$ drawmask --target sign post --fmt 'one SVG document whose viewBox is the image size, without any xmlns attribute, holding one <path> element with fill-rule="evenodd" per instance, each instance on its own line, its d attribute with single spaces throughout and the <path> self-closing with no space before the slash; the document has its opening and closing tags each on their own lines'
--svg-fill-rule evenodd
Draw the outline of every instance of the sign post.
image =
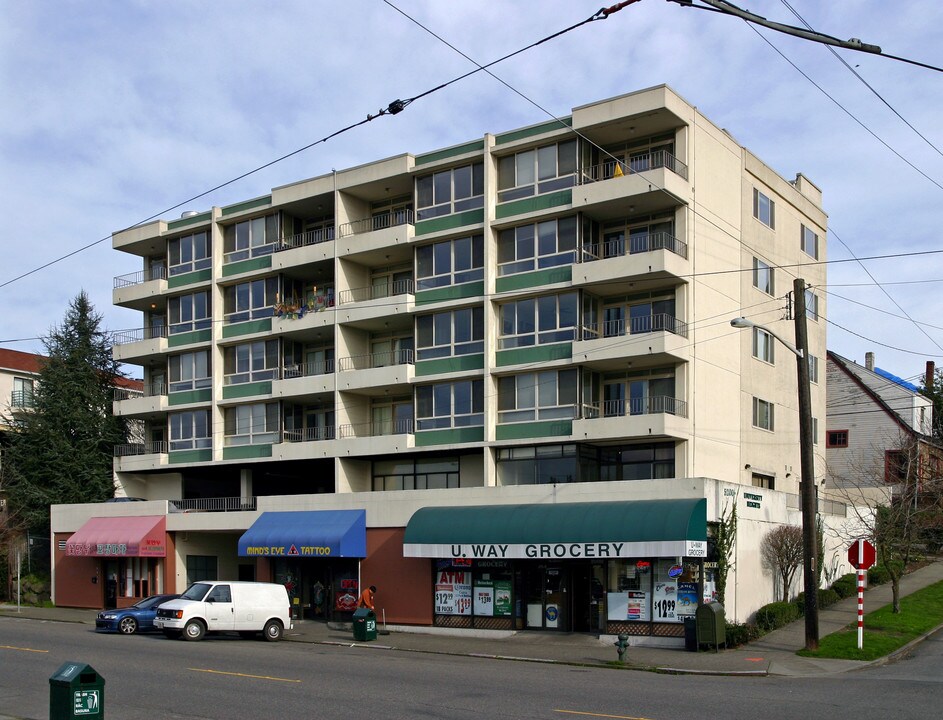
<svg viewBox="0 0 943 720">
<path fill-rule="evenodd" d="M 857 569 L 858 609 L 858 625 L 857 646 L 859 650 L 863 648 L 863 605 L 864 575 L 865 571 L 874 565 L 876 557 L 875 548 L 868 540 L 858 539 L 851 544 L 848 550 L 848 558 L 851 565 Z"/>
</svg>

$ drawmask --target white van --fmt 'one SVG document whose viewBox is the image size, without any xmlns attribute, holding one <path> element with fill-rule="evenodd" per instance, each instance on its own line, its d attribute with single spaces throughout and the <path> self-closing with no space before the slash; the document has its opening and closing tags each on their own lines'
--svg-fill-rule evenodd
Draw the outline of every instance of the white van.
<svg viewBox="0 0 943 720">
<path fill-rule="evenodd" d="M 201 640 L 207 632 L 221 632 L 234 631 L 245 637 L 254 637 L 259 631 L 267 641 L 277 641 L 282 637 L 284 630 L 292 628 L 291 607 L 286 588 L 282 585 L 273 583 L 234 581 L 203 581 L 194 583 L 178 598 L 159 605 L 154 625 L 170 638 L 183 638 L 187 640 Z"/>
</svg>

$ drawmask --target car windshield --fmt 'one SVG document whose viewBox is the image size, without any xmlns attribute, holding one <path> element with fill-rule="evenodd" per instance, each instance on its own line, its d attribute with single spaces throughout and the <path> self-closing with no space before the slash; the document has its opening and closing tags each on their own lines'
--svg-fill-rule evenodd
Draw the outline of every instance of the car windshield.
<svg viewBox="0 0 943 720">
<path fill-rule="evenodd" d="M 206 583 L 193 583 L 181 596 L 182 599 L 195 600 L 202 600 L 212 586 Z"/>
<path fill-rule="evenodd" d="M 151 596 L 135 604 L 133 607 L 137 609 L 151 609 L 168 599 L 166 596 Z"/>
</svg>

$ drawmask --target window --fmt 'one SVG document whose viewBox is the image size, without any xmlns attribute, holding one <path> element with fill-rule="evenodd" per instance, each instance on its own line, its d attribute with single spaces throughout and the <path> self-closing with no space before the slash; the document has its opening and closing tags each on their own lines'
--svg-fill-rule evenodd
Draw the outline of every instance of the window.
<svg viewBox="0 0 943 720">
<path fill-rule="evenodd" d="M 474 236 L 445 241 L 417 248 L 416 254 L 417 264 L 417 290 L 421 291 L 439 287 L 449 286 L 482 280 L 484 276 L 483 235 Z"/>
<path fill-rule="evenodd" d="M 202 350 L 169 357 L 168 362 L 170 378 L 169 392 L 173 393 L 211 387 L 212 383 L 209 350 Z"/>
<path fill-rule="evenodd" d="M 417 357 L 419 361 L 439 358 L 481 353 L 484 351 L 483 307 L 476 307 L 419 316 L 416 321 L 417 345 Z"/>
<path fill-rule="evenodd" d="M 567 483 L 578 482 L 578 461 L 576 444 L 516 447 L 498 449 L 496 461 L 497 484 L 501 486 Z"/>
<path fill-rule="evenodd" d="M 283 437 L 284 442 L 305 442 L 334 439 L 336 435 L 335 412 L 333 408 L 325 408 L 317 405 L 307 406 L 294 404 L 288 406 L 285 411 Z"/>
<path fill-rule="evenodd" d="M 170 450 L 173 451 L 212 448 L 212 439 L 210 427 L 210 411 L 205 409 L 190 411 L 169 414 L 170 438 Z"/>
<path fill-rule="evenodd" d="M 498 378 L 498 423 L 526 422 L 538 420 L 571 419 L 576 417 L 578 384 L 578 374 L 576 369 L 530 373 Z"/>
<path fill-rule="evenodd" d="M 226 409 L 224 418 L 225 436 L 226 445 L 232 446 L 237 445 L 264 444 L 276 442 L 279 428 L 279 407 L 277 402 L 244 405 Z"/>
<path fill-rule="evenodd" d="M 603 239 L 601 248 L 598 244 L 588 245 L 584 244 L 584 251 L 602 259 L 665 249 L 685 257 L 687 252 L 686 245 L 674 236 L 674 220 L 672 216 L 659 218 L 644 218 L 640 220 L 623 220 L 605 224 L 602 233 Z"/>
<path fill-rule="evenodd" d="M 273 252 L 279 235 L 278 214 L 271 214 L 266 216 L 244 221 L 228 226 L 224 230 L 224 262 L 229 263 Z"/>
<path fill-rule="evenodd" d="M 403 459 L 376 461 L 373 464 L 373 491 L 396 490 L 413 490 L 458 488 L 460 484 L 460 460 L 456 457 L 431 457 L 418 459 Z"/>
<path fill-rule="evenodd" d="M 224 288 L 224 310 L 226 323 L 237 323 L 259 318 L 273 317 L 279 285 L 277 276 L 251 281 Z"/>
<path fill-rule="evenodd" d="M 483 406 L 484 402 L 483 379 L 420 386 L 416 388 L 417 408 L 417 430 L 479 426 L 483 426 Z"/>
<path fill-rule="evenodd" d="M 684 403 L 675 398 L 675 378 L 673 374 L 665 376 L 665 371 L 647 371 L 647 377 L 634 377 L 626 379 L 606 379 L 603 388 L 603 417 L 665 413 L 685 416 L 686 410 Z"/>
<path fill-rule="evenodd" d="M 768 264 L 754 257 L 753 260 L 753 286 L 765 293 L 769 295 L 774 295 L 774 271 Z"/>
<path fill-rule="evenodd" d="M 818 298 L 812 291 L 807 289 L 805 292 L 805 302 L 806 318 L 816 321 L 818 320 Z"/>
<path fill-rule="evenodd" d="M 577 168 L 577 144 L 575 139 L 559 143 L 536 148 L 500 158 L 498 162 L 498 202 L 504 202 L 571 187 L 575 184 L 575 176 Z"/>
<path fill-rule="evenodd" d="M 813 445 L 818 445 L 818 418 L 812 416 L 811 420 L 812 428 L 812 439 Z"/>
<path fill-rule="evenodd" d="M 752 475 L 752 486 L 771 490 L 775 490 L 775 477 L 768 475 L 754 472 Z"/>
<path fill-rule="evenodd" d="M 905 452 L 898 450 L 889 450 L 885 452 L 885 482 L 891 484 L 902 483 L 907 479 L 908 473 L 908 467 L 907 456 Z"/>
<path fill-rule="evenodd" d="M 753 327 L 753 357 L 771 364 L 775 364 L 773 336 L 767 331 L 757 327 Z"/>
<path fill-rule="evenodd" d="M 414 414 L 413 399 L 410 397 L 375 400 L 371 407 L 371 416 L 372 420 L 370 430 L 371 436 L 409 434 L 414 432 Z"/>
<path fill-rule="evenodd" d="M 819 379 L 818 358 L 815 356 L 810 354 L 808 357 L 808 361 L 810 382 L 817 384 Z"/>
<path fill-rule="evenodd" d="M 211 267 L 211 246 L 208 240 L 208 235 L 206 231 L 196 233 L 168 240 L 169 274 L 172 276 Z"/>
<path fill-rule="evenodd" d="M 601 481 L 637 480 L 671 478 L 675 477 L 675 445 L 670 443 L 658 443 L 631 445 L 613 448 L 601 448 L 599 461 Z"/>
<path fill-rule="evenodd" d="M 762 429 L 772 431 L 774 430 L 774 404 L 770 402 L 753 397 L 753 418 L 752 422 L 753 426 Z"/>
<path fill-rule="evenodd" d="M 814 258 L 818 260 L 818 235 L 810 228 L 802 224 L 800 232 L 800 242 L 802 251 Z"/>
<path fill-rule="evenodd" d="M 168 308 L 170 332 L 172 334 L 194 331 L 211 327 L 211 315 L 209 294 L 207 290 L 188 295 L 172 297 L 168 300 Z"/>
<path fill-rule="evenodd" d="M 848 430 L 833 430 L 826 432 L 826 448 L 848 448 Z"/>
<path fill-rule="evenodd" d="M 417 219 L 422 220 L 483 207 L 484 182 L 483 175 L 483 162 L 446 170 L 417 178 L 416 182 L 417 212 Z"/>
<path fill-rule="evenodd" d="M 775 202 L 758 189 L 754 188 L 753 193 L 753 213 L 754 217 L 772 229 L 775 227 Z"/>
<path fill-rule="evenodd" d="M 504 230 L 500 232 L 498 239 L 498 275 L 503 276 L 574 263 L 576 259 L 577 235 L 577 218 L 573 216 Z"/>
<path fill-rule="evenodd" d="M 627 329 L 629 334 L 633 334 L 666 331 L 683 336 L 687 334 L 686 325 L 675 317 L 676 303 L 673 297 L 641 302 L 633 300 L 631 305 L 623 303 L 603 307 L 603 337 L 625 336 Z"/>
<path fill-rule="evenodd" d="M 224 382 L 228 385 L 275 379 L 277 376 L 279 364 L 279 345 L 278 340 L 268 340 L 228 347 L 224 351 Z"/>
<path fill-rule="evenodd" d="M 578 293 L 573 292 L 560 295 L 552 295 L 535 298 L 531 298 L 503 304 L 499 307 L 500 323 L 499 349 L 507 349 L 575 340 L 576 336 L 578 309 Z"/>
<path fill-rule="evenodd" d="M 13 392 L 11 400 L 11 407 L 28 408 L 33 406 L 34 388 L 34 383 L 33 379 L 14 377 Z"/>
<path fill-rule="evenodd" d="M 187 581 L 188 585 L 202 581 L 216 581 L 218 578 L 217 561 L 217 556 L 208 556 L 186 555 L 186 561 Z"/>
</svg>

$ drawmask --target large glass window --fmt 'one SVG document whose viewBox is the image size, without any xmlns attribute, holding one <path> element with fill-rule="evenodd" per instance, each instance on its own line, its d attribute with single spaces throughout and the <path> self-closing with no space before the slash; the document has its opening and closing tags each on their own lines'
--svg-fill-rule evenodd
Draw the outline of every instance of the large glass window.
<svg viewBox="0 0 943 720">
<path fill-rule="evenodd" d="M 273 443 L 277 441 L 279 428 L 279 406 L 277 402 L 262 403 L 226 408 L 224 420 L 226 445 L 232 446 L 237 445 L 262 444 Z"/>
<path fill-rule="evenodd" d="M 168 362 L 170 379 L 169 392 L 173 393 L 211 387 L 212 382 L 209 350 L 201 350 L 193 352 L 170 356 Z"/>
<path fill-rule="evenodd" d="M 755 257 L 753 259 L 753 286 L 765 293 L 769 295 L 774 295 L 775 291 L 774 278 L 774 271 L 768 264 Z"/>
<path fill-rule="evenodd" d="M 504 202 L 574 186 L 577 167 L 577 140 L 569 140 L 533 149 L 527 150 L 500 158 L 498 162 L 498 202 Z"/>
<path fill-rule="evenodd" d="M 665 413 L 686 416 L 686 406 L 676 398 L 675 379 L 673 371 L 645 371 L 645 377 L 635 372 L 636 377 L 613 379 L 607 378 L 603 386 L 603 416 L 608 417 Z"/>
<path fill-rule="evenodd" d="M 499 350 L 575 340 L 578 320 L 579 293 L 573 292 L 564 294 L 530 298 L 503 304 L 499 308 L 501 325 L 500 326 Z"/>
<path fill-rule="evenodd" d="M 608 481 L 654 479 L 671 478 L 675 477 L 675 447 L 672 442 L 631 445 L 613 448 L 600 448 L 600 480 Z"/>
<path fill-rule="evenodd" d="M 202 409 L 169 414 L 170 436 L 170 451 L 212 448 L 210 413 L 209 409 Z"/>
<path fill-rule="evenodd" d="M 771 228 L 775 228 L 775 202 L 769 197 L 754 187 L 753 194 L 753 213 L 754 217 L 764 224 Z"/>
<path fill-rule="evenodd" d="M 279 364 L 279 351 L 278 340 L 268 340 L 228 347 L 224 351 L 224 382 L 228 385 L 273 379 L 277 377 Z"/>
<path fill-rule="evenodd" d="M 757 327 L 753 327 L 753 357 L 772 364 L 775 362 L 773 337 L 769 332 Z"/>
<path fill-rule="evenodd" d="M 416 321 L 417 343 L 417 357 L 419 361 L 454 356 L 482 353 L 484 349 L 483 307 L 476 307 L 419 316 Z"/>
<path fill-rule="evenodd" d="M 819 243 L 818 235 L 810 228 L 803 224 L 801 224 L 800 241 L 802 251 L 814 258 L 818 260 Z"/>
<path fill-rule="evenodd" d="M 770 402 L 754 397 L 753 400 L 753 419 L 752 423 L 754 427 L 772 431 L 774 430 L 774 404 Z"/>
<path fill-rule="evenodd" d="M 503 276 L 574 263 L 576 259 L 577 237 L 577 218 L 574 216 L 502 230 L 498 238 L 498 274 Z"/>
<path fill-rule="evenodd" d="M 417 408 L 417 430 L 424 430 L 459 427 L 479 426 L 483 425 L 484 400 L 483 379 L 420 386 L 416 387 Z"/>
<path fill-rule="evenodd" d="M 19 408 L 29 408 L 33 406 L 34 402 L 34 383 L 33 379 L 14 377 L 13 392 L 11 400 L 11 406 Z"/>
<path fill-rule="evenodd" d="M 604 337 L 614 337 L 632 334 L 666 331 L 684 336 L 687 332 L 686 325 L 676 318 L 676 303 L 673 297 L 641 302 L 636 298 L 621 302 L 617 305 L 607 305 L 603 307 L 603 321 L 602 328 Z"/>
<path fill-rule="evenodd" d="M 246 282 L 224 288 L 224 310 L 226 323 L 237 323 L 259 318 L 270 317 L 274 315 L 274 306 L 277 300 L 279 286 L 278 277 L 271 277 Z"/>
<path fill-rule="evenodd" d="M 819 316 L 818 302 L 818 298 L 812 290 L 807 289 L 805 292 L 805 303 L 806 317 L 811 320 L 817 321 Z"/>
<path fill-rule="evenodd" d="M 421 291 L 439 287 L 449 286 L 482 280 L 484 276 L 483 235 L 478 235 L 448 240 L 417 248 L 416 254 L 417 264 L 417 290 Z"/>
<path fill-rule="evenodd" d="M 172 297 L 168 300 L 168 309 L 170 332 L 172 334 L 194 331 L 211 327 L 211 319 L 210 300 L 208 291 L 202 291 L 187 295 Z"/>
<path fill-rule="evenodd" d="M 413 490 L 458 488 L 460 484 L 460 460 L 456 457 L 432 457 L 416 459 L 402 458 L 390 460 L 378 460 L 373 462 L 373 478 L 372 487 L 373 491 L 398 490 Z"/>
<path fill-rule="evenodd" d="M 578 373 L 575 369 L 555 370 L 501 377 L 498 382 L 498 423 L 526 422 L 538 420 L 571 419 L 576 417 L 578 398 Z"/>
<path fill-rule="evenodd" d="M 496 465 L 497 483 L 501 486 L 569 483 L 578 481 L 578 462 L 576 445 L 550 445 L 503 448 L 497 450 Z"/>
<path fill-rule="evenodd" d="M 483 207 L 484 179 L 483 162 L 440 171 L 417 178 L 416 183 L 418 221 L 422 220 Z"/>
<path fill-rule="evenodd" d="M 210 267 L 212 262 L 211 255 L 211 246 L 206 230 L 192 234 L 168 240 L 169 274 L 172 276 Z"/>
<path fill-rule="evenodd" d="M 278 214 L 271 214 L 266 216 L 255 218 L 227 226 L 224 230 L 224 262 L 229 263 L 273 252 L 277 243 L 279 234 Z"/>
</svg>

